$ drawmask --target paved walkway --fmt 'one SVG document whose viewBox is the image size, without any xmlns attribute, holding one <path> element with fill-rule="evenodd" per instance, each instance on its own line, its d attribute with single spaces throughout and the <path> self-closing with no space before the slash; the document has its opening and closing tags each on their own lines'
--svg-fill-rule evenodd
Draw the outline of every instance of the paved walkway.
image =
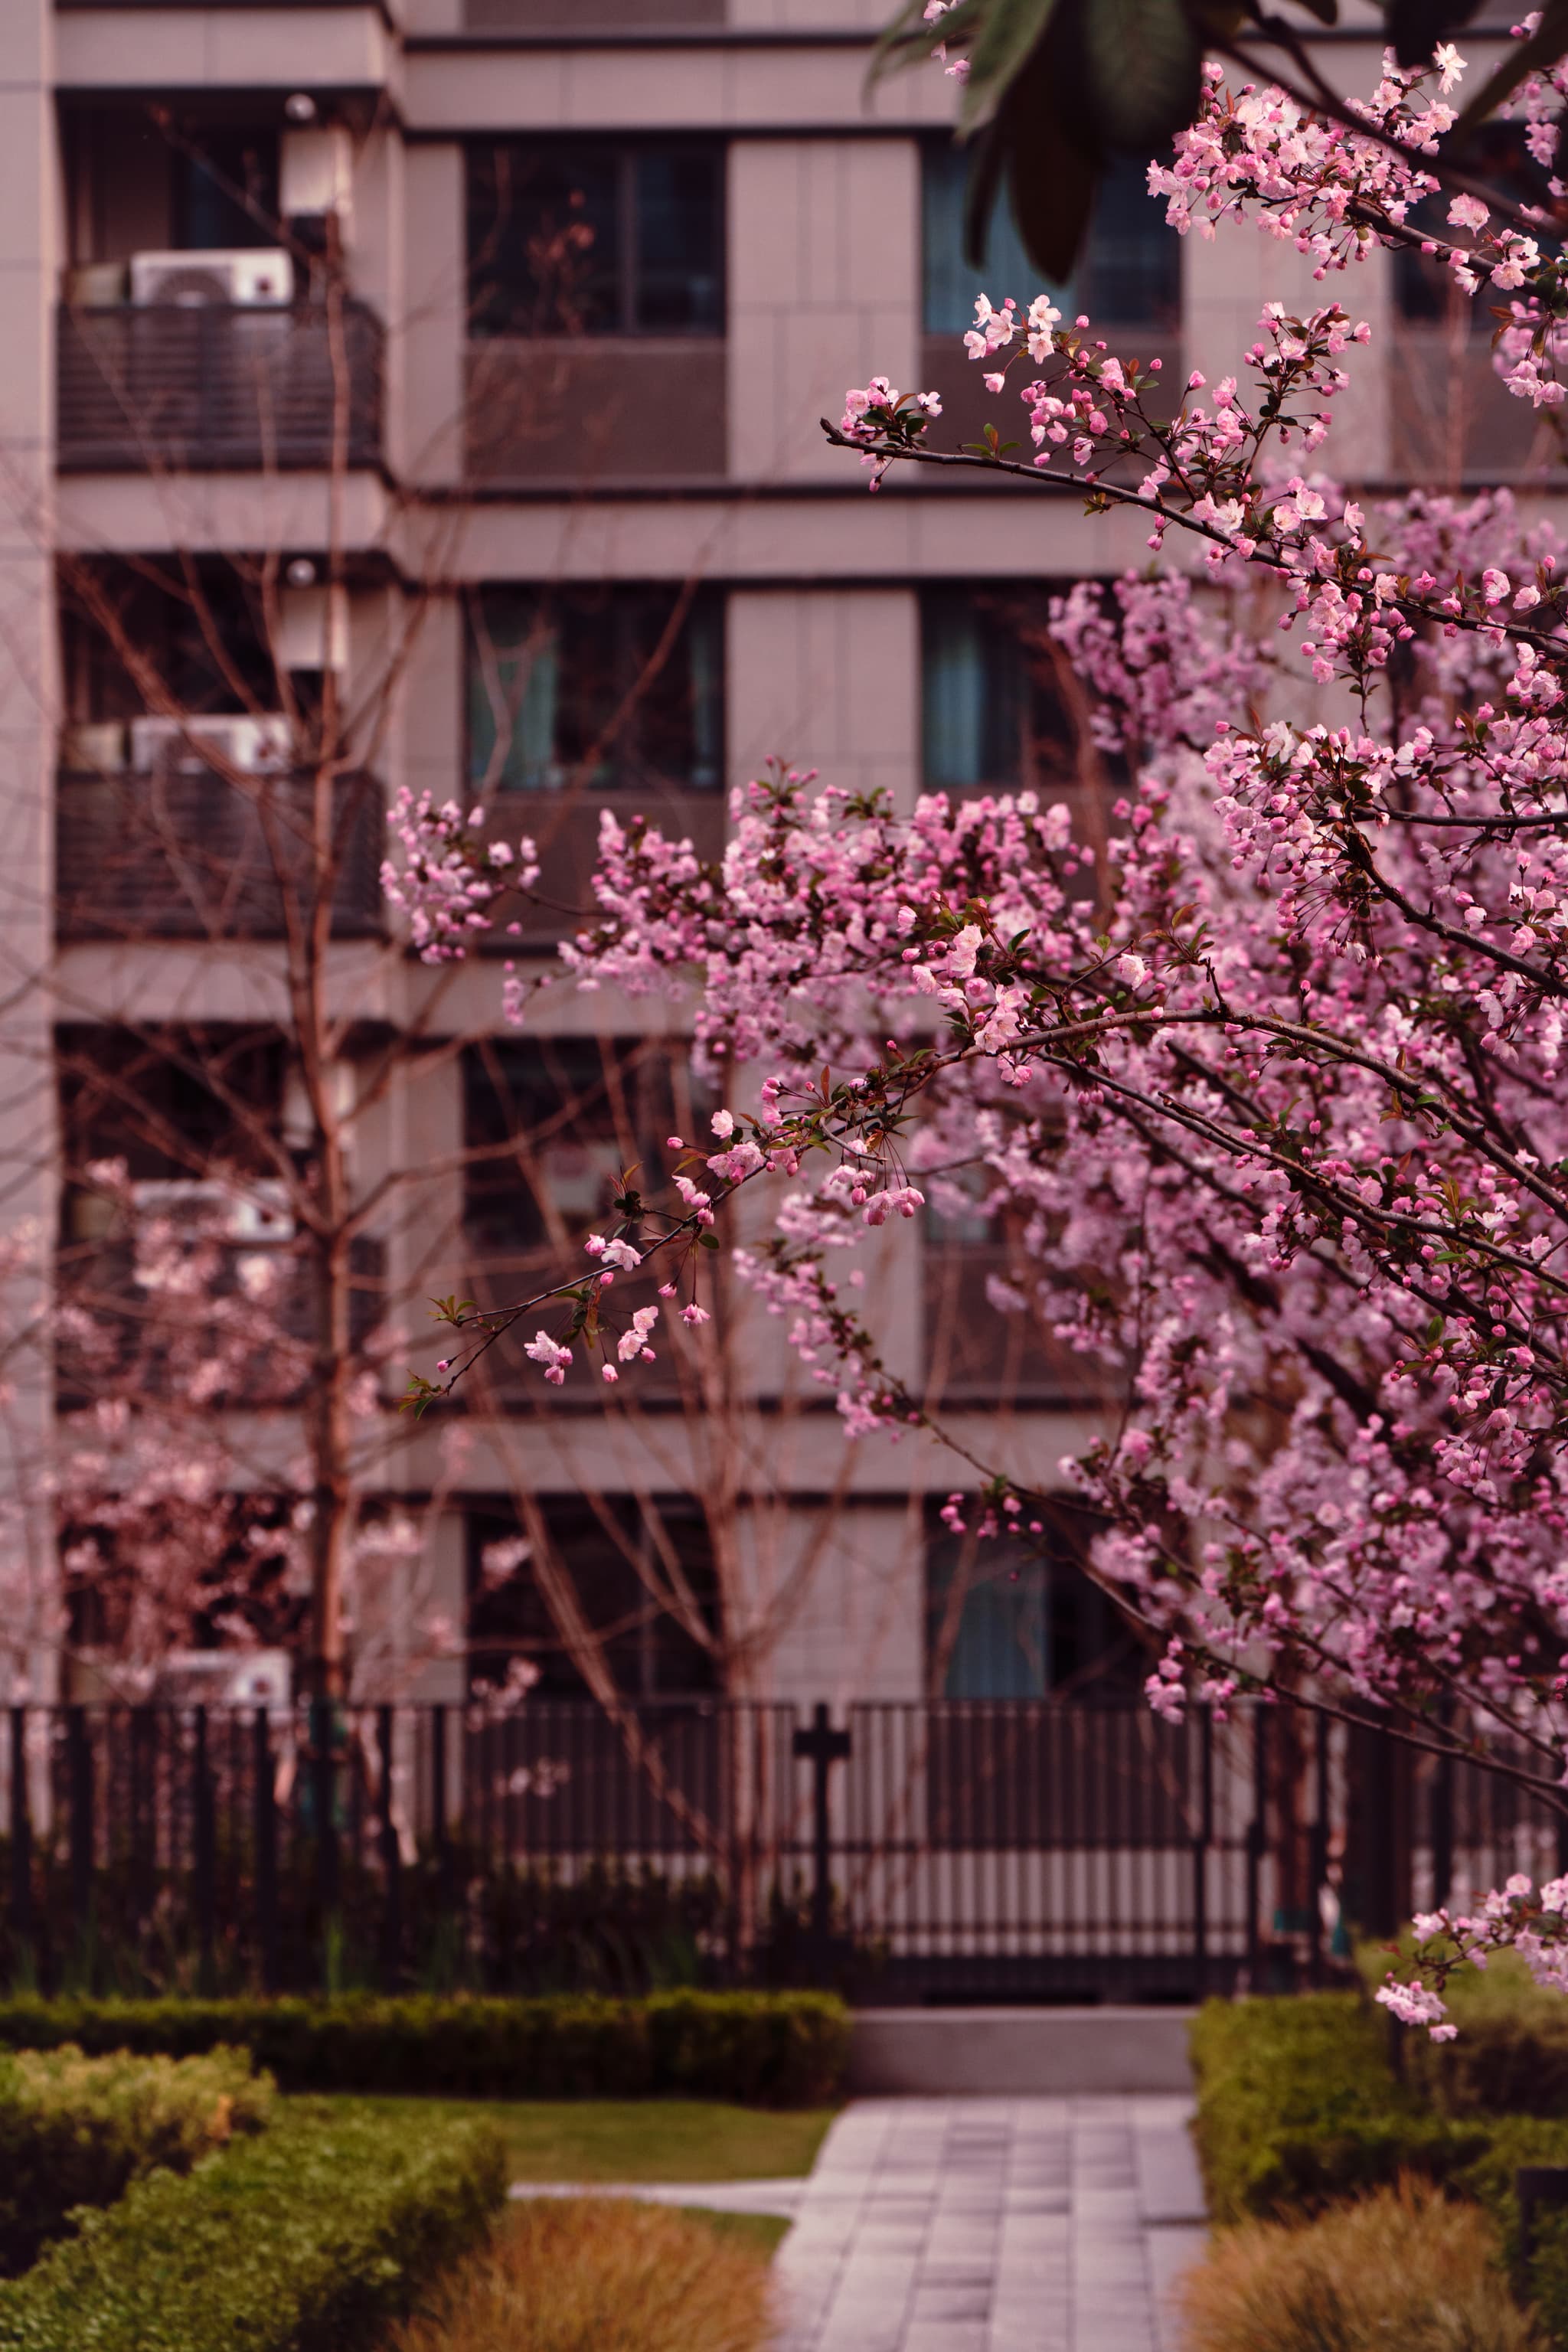
<svg viewBox="0 0 1568 2352">
<path fill-rule="evenodd" d="M 776 2352 L 1180 2352 L 1168 2295 L 1173 2281 L 1204 2246 L 1202 2191 L 1185 2126 L 1191 2103 L 1178 2096 L 1118 2096 L 858 2100 L 834 2122 L 808 2180 L 661 2187 L 622 2191 L 668 2203 L 791 2214 L 795 2224 L 773 2260 L 782 2320 Z"/>
</svg>

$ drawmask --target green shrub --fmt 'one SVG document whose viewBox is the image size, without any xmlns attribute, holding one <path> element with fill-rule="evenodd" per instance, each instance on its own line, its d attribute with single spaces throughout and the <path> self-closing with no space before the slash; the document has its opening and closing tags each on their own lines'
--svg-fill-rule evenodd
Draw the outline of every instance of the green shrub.
<svg viewBox="0 0 1568 2352">
<path fill-rule="evenodd" d="M 474 2123 L 433 2121 L 414 2137 L 403 2123 L 358 2110 L 327 2112 L 303 2100 L 279 2114 L 266 2134 L 234 2144 L 183 2177 L 163 2170 L 134 2182 L 115 2207 L 83 2217 L 80 2234 L 54 2246 L 24 2278 L 0 2284 L 0 2352 L 355 2352 L 374 2345 L 446 2266 L 481 2239 L 505 2195 L 504 2146 L 499 2134 Z"/>
<path fill-rule="evenodd" d="M 62 2234 L 73 2207 L 105 2207 L 119 2198 L 132 2180 L 160 2167 L 184 2173 L 238 2132 L 258 2130 L 268 2117 L 273 2088 L 270 2079 L 253 2075 L 247 2053 L 224 2048 L 184 2061 L 118 2055 L 89 2057 L 68 2044 L 51 2053 L 6 2053 L 0 2061 L 0 2273 L 10 2276 L 29 2267 L 47 2241 Z"/>
<path fill-rule="evenodd" d="M 1411 2032 L 1406 2037 L 1408 2070 L 1426 2095 L 1443 2111 L 1455 2115 L 1487 2113 L 1538 2116 L 1568 2116 L 1568 2001 L 1562 1993 L 1537 1985 L 1517 1956 L 1505 1953 L 1480 1970 L 1467 1968 L 1451 1979 L 1445 1994 L 1459 2033 L 1450 2044 L 1434 2044 L 1426 2033 Z"/>
<path fill-rule="evenodd" d="M 336 2000 L 14 2000 L 0 2004 L 0 2047 L 48 2048 L 68 2040 L 88 2050 L 190 2055 L 226 2042 L 244 2044 L 286 2090 L 551 2098 L 680 2095 L 809 2106 L 830 2099 L 841 2082 L 847 2053 L 848 2014 L 837 2000 L 816 1994 L 709 1994 L 681 1991 L 635 2001 L 574 1996 L 538 1999 L 350 1996 Z"/>
<path fill-rule="evenodd" d="M 847 2064 L 850 2019 L 843 2001 L 833 1996 L 805 1992 L 792 1994 L 673 1992 L 651 1996 L 646 2004 L 652 2077 L 659 2094 L 763 2105 L 812 2106 L 830 2103 L 842 2085 Z"/>
<path fill-rule="evenodd" d="M 1194 2135 L 1212 2212 L 1218 2221 L 1314 2211 L 1333 2200 L 1392 2180 L 1402 2172 L 1441 2180 L 1482 2156 L 1488 2145 L 1487 2131 L 1435 2114 L 1393 2074 L 1383 2016 L 1352 1992 L 1206 2003 L 1193 2024 L 1191 2046 L 1198 2095 Z"/>
</svg>

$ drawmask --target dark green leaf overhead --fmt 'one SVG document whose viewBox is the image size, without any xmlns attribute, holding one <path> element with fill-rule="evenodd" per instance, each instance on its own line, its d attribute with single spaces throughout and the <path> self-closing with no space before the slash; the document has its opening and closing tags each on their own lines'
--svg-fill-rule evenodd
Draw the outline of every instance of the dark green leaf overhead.
<svg viewBox="0 0 1568 2352">
<path fill-rule="evenodd" d="M 1300 58 L 1293 43 L 1312 31 L 1273 14 L 1269 0 L 960 0 L 934 24 L 925 21 L 926 0 L 906 0 L 877 47 L 873 75 L 893 63 L 928 58 L 939 40 L 968 60 L 957 130 L 974 143 L 964 226 L 970 257 L 979 255 L 996 195 L 1005 183 L 1025 245 L 1042 273 L 1058 283 L 1068 278 L 1084 244 L 1100 177 L 1112 156 L 1157 156 L 1197 112 L 1205 49 L 1232 50 L 1238 38 L 1247 39 L 1246 65 L 1264 78 L 1272 43 L 1287 82 Z M 1490 115 L 1529 72 L 1568 54 L 1568 0 L 1545 0 L 1540 26 L 1528 39 L 1509 44 L 1504 59 L 1458 118 L 1460 132 Z M 1402 66 L 1420 65 L 1476 15 L 1480 0 L 1381 0 L 1387 34 Z M 1330 27 L 1337 22 L 1337 0 L 1290 0 L 1305 16 Z"/>
</svg>

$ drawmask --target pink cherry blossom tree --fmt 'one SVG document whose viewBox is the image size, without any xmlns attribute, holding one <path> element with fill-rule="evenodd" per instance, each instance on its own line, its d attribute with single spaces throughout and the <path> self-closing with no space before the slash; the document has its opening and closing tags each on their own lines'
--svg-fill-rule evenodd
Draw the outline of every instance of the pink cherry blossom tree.
<svg viewBox="0 0 1568 2352">
<path fill-rule="evenodd" d="M 1322 116 L 1278 89 L 1229 87 L 1210 65 L 1199 119 L 1149 179 L 1184 234 L 1249 218 L 1347 290 L 1300 317 L 1270 303 L 1232 374 L 1173 388 L 1022 288 L 981 299 L 967 343 L 998 404 L 999 427 L 968 451 L 938 445 L 939 403 L 873 379 L 828 433 L 881 481 L 902 463 L 998 472 L 1146 514 L 1153 571 L 1061 599 L 1052 622 L 1090 697 L 1095 742 L 1127 775 L 1103 854 L 1033 794 L 921 802 L 910 817 L 842 783 L 776 772 L 742 793 L 721 866 L 646 825 L 604 818 L 597 918 L 564 951 L 582 985 L 690 992 L 699 1054 L 730 1096 L 709 1144 L 670 1139 L 669 1196 L 626 1189 L 580 1275 L 518 1310 L 540 1324 L 528 1352 L 557 1383 L 597 1354 L 610 1375 L 649 1350 L 653 1324 L 620 1327 L 607 1295 L 616 1260 L 657 1261 L 673 1315 L 731 1195 L 759 1183 L 781 1195 L 773 1238 L 736 1260 L 860 1437 L 942 1428 L 883 1365 L 846 1267 L 866 1229 L 921 1210 L 973 1171 L 1026 1236 L 1010 1297 L 1024 1295 L 1122 1400 L 1088 1454 L 1020 1481 L 971 1453 L 951 1521 L 1026 1536 L 1065 1477 L 1099 1526 L 1094 1570 L 1159 1647 L 1148 1694 L 1163 1714 L 1248 1694 L 1386 1723 L 1417 1747 L 1471 1755 L 1561 1806 L 1568 1753 L 1568 1130 L 1561 1066 L 1568 992 L 1568 577 L 1555 536 L 1501 494 L 1359 502 L 1329 472 L 1331 409 L 1370 338 L 1354 313 L 1354 267 L 1378 248 L 1414 245 L 1500 316 L 1496 365 L 1510 393 L 1552 414 L 1568 393 L 1568 291 L 1551 240 L 1563 68 L 1530 71 L 1507 101 L 1542 181 L 1539 205 L 1451 190 L 1441 235 L 1411 217 L 1441 190 L 1462 60 L 1452 47 Z M 1386 1997 L 1441 2032 L 1443 1976 L 1459 1955 L 1511 1941 L 1546 1980 L 1568 1982 L 1567 1885 L 1517 1878 L 1470 1918 L 1426 1917 L 1424 1979 Z M 489 1334 L 468 1329 L 447 1362 L 450 1380 Z"/>
</svg>

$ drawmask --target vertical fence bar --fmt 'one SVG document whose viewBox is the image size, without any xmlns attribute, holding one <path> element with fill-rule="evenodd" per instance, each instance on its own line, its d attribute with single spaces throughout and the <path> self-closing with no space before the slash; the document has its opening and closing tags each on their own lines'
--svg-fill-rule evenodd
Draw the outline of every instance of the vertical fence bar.
<svg viewBox="0 0 1568 2352">
<path fill-rule="evenodd" d="M 94 1961 L 94 1832 L 93 1812 L 94 1778 L 90 1740 L 85 1708 L 72 1705 L 67 1712 L 68 1776 L 69 1815 L 69 1853 L 73 1921 L 77 1937 L 77 1968 L 80 1990 L 89 1990 Z"/>
<path fill-rule="evenodd" d="M 1249 1991 L 1258 1992 L 1262 1952 L 1260 1916 L 1262 1866 L 1267 1828 L 1267 1710 L 1261 1703 L 1255 1704 L 1253 1759 L 1253 1811 L 1247 1835 L 1247 1957 Z"/>
<path fill-rule="evenodd" d="M 1214 1827 L 1213 1710 L 1205 1705 L 1199 1710 L 1199 1802 L 1192 1860 L 1192 1877 L 1194 1998 L 1202 2001 L 1207 1990 L 1208 1946 L 1207 1877 Z"/>
<path fill-rule="evenodd" d="M 1323 1895 L 1328 1884 L 1330 1825 L 1329 1726 L 1327 1716 L 1320 1712 L 1314 1717 L 1314 1801 L 1310 1848 L 1310 1973 L 1313 1985 L 1321 1984 L 1327 1972 L 1324 1941 Z"/>
<path fill-rule="evenodd" d="M 12 1969 L 14 1978 L 22 1978 L 30 1972 L 34 1928 L 32 1897 L 32 1838 L 26 1769 L 26 1709 L 14 1705 L 10 1710 L 10 1796 Z"/>
<path fill-rule="evenodd" d="M 395 1991 L 401 1978 L 402 1929 L 401 1908 L 401 1854 L 393 1808 L 394 1721 L 392 1706 L 384 1704 L 378 1709 L 379 1787 L 379 1838 L 384 1882 L 383 1974 L 387 1991 Z"/>
<path fill-rule="evenodd" d="M 323 1990 L 335 1991 L 339 1956 L 340 1856 L 336 1814 L 334 1706 L 329 1697 L 316 1697 L 310 1704 L 310 1759 L 316 1848 L 317 1885 L 321 1931 L 320 1969 Z"/>
<path fill-rule="evenodd" d="M 280 1977 L 278 1896 L 278 1824 L 274 1768 L 268 1708 L 263 1705 L 257 1706 L 252 1727 L 252 1790 L 254 1863 L 254 1898 L 259 1970 L 263 1990 L 270 1994 L 279 1989 Z"/>
<path fill-rule="evenodd" d="M 448 1934 L 450 1867 L 447 1815 L 447 1706 L 438 1703 L 431 1713 L 431 1752 L 432 1846 L 434 1860 L 437 1949 L 444 1950 Z M 454 1949 L 450 1957 L 454 1966 L 458 1956 Z"/>
<path fill-rule="evenodd" d="M 203 1995 L 211 1995 L 215 1980 L 216 1871 L 213 1791 L 208 1745 L 207 1708 L 200 1704 L 194 1710 L 192 1769 L 192 1867 L 198 1943 L 198 1983 Z"/>
</svg>

